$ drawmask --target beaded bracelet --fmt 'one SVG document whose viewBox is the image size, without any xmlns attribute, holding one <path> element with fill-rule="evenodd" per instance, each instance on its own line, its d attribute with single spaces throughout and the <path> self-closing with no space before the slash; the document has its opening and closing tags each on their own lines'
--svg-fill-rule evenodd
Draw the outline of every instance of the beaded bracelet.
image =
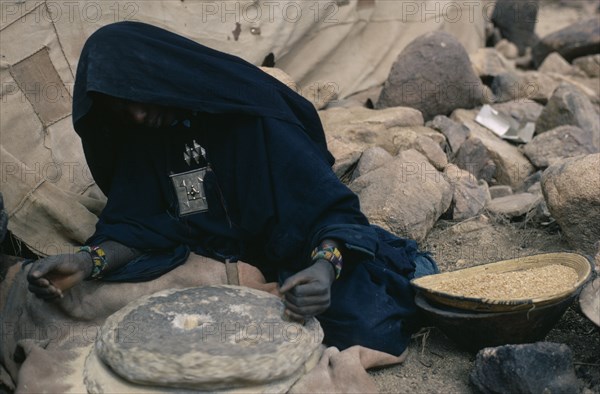
<svg viewBox="0 0 600 394">
<path fill-rule="evenodd" d="M 323 259 L 329 261 L 332 265 L 334 269 L 335 273 L 335 279 L 338 279 L 340 276 L 343 264 L 342 256 L 340 252 L 336 247 L 332 246 L 326 246 L 322 247 L 317 247 L 312 251 L 311 256 L 312 261 L 315 262 L 318 260 Z"/>
<path fill-rule="evenodd" d="M 83 246 L 79 248 L 79 251 L 87 252 L 92 257 L 93 265 L 92 273 L 90 275 L 87 279 L 101 279 L 102 275 L 108 264 L 106 260 L 106 255 L 104 251 L 101 247 L 97 246 Z"/>
</svg>

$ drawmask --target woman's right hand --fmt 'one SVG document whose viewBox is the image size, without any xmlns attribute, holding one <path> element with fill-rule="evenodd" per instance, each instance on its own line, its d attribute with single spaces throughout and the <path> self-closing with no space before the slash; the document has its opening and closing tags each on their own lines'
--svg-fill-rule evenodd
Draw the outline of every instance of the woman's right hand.
<svg viewBox="0 0 600 394">
<path fill-rule="evenodd" d="M 93 267 L 93 262 L 91 257 L 88 253 L 81 252 L 74 254 L 66 254 L 50 256 L 32 263 L 29 271 L 27 277 L 29 284 L 28 288 L 36 297 L 46 300 L 51 300 L 62 296 L 63 292 L 71 288 L 81 282 L 91 274 Z"/>
</svg>

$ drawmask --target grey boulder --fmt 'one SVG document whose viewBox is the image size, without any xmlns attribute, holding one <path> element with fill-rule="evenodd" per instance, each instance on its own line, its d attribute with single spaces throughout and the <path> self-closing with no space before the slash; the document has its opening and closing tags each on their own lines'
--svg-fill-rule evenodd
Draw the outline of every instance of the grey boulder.
<svg viewBox="0 0 600 394">
<path fill-rule="evenodd" d="M 355 179 L 361 176 L 382 166 L 394 157 L 384 149 L 380 147 L 376 146 L 367 149 L 363 153 L 352 175 L 353 179 Z"/>
<path fill-rule="evenodd" d="M 367 173 L 354 180 L 350 185 L 351 190 L 358 194 L 362 210 L 373 224 L 377 224 L 394 233 L 420 241 L 424 239 L 437 220 L 450 206 L 452 199 L 453 191 L 452 187 L 436 169 L 430 164 L 428 159 L 420 153 L 414 150 L 408 150 L 399 153 L 395 158 L 373 171 Z"/>
<path fill-rule="evenodd" d="M 538 0 L 531 1 L 513 0 L 500 0 L 495 3 L 494 10 L 492 14 L 492 22 L 500 31 L 502 37 L 515 44 L 518 48 L 521 55 L 525 53 L 526 48 L 534 45 L 537 40 L 535 33 L 535 27 L 537 19 L 538 7 Z"/>
<path fill-rule="evenodd" d="M 496 215 L 501 215 L 510 218 L 516 218 L 527 214 L 536 209 L 540 202 L 544 199 L 539 195 L 528 193 L 520 193 L 492 199 L 486 207 L 488 211 Z"/>
<path fill-rule="evenodd" d="M 457 108 L 472 108 L 483 103 L 483 86 L 480 80 L 473 70 L 468 54 L 458 40 L 449 33 L 438 31 L 425 34 L 412 41 L 400 54 L 393 65 L 375 108 L 383 108 L 399 106 L 407 106 L 420 110 L 425 120 L 431 120 L 437 115 L 447 115 Z"/>
<path fill-rule="evenodd" d="M 444 176 L 449 183 L 453 186 L 452 220 L 465 220 L 476 216 L 481 213 L 491 197 L 487 185 L 486 181 L 479 181 L 470 173 L 450 163 L 444 170 Z"/>
<path fill-rule="evenodd" d="M 591 254 L 595 253 L 594 243 L 600 239 L 600 179 L 598 175 L 600 167 L 600 153 L 576 157 L 561 161 L 547 168 L 543 174 L 541 184 L 544 197 L 551 215 L 555 218 L 571 247 L 581 250 L 586 253 Z"/>
<path fill-rule="evenodd" d="M 561 394 L 574 394 L 579 393 L 578 384 L 573 364 L 572 353 L 567 345 L 547 342 L 538 342 L 533 344 L 515 345 L 508 345 L 492 348 L 484 348 L 477 354 L 473 370 L 470 376 L 471 383 L 481 392 L 487 394 L 509 394 L 513 393 L 528 394 L 540 394 L 544 393 Z"/>
<path fill-rule="evenodd" d="M 573 65 L 578 67 L 580 69 L 590 78 L 600 78 L 600 54 L 596 54 L 594 55 L 583 56 L 578 58 L 573 61 Z"/>
<path fill-rule="evenodd" d="M 568 125 L 577 126 L 591 133 L 600 133 L 600 123 L 596 109 L 586 95 L 582 93 L 579 89 L 564 82 L 554 91 L 550 99 L 536 122 L 536 135 L 563 125 Z"/>
<path fill-rule="evenodd" d="M 559 126 L 559 127 L 535 136 L 531 142 L 527 143 L 524 147 L 524 153 L 535 166 L 539 168 L 545 168 L 563 159 L 576 156 L 600 152 L 600 147 L 598 141 L 600 135 L 595 136 L 591 130 L 584 130 L 575 126 Z"/>
<path fill-rule="evenodd" d="M 426 125 L 441 132 L 446 138 L 452 152 L 456 153 L 462 144 L 468 138 L 470 131 L 467 127 L 443 115 L 438 115 L 433 120 L 429 121 Z"/>
<path fill-rule="evenodd" d="M 552 52 L 557 52 L 568 61 L 572 61 L 574 58 L 598 53 L 600 48 L 600 25 L 596 16 L 592 18 L 576 23 L 548 35 L 538 42 L 532 49 L 533 62 L 537 66 L 541 65 L 544 59 Z"/>
</svg>

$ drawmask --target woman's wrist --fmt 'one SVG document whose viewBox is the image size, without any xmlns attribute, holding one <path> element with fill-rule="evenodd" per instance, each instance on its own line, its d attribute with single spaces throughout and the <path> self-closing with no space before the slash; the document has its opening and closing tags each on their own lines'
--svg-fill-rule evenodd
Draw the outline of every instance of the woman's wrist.
<svg viewBox="0 0 600 394">
<path fill-rule="evenodd" d="M 83 278 L 86 279 L 90 277 L 92 273 L 94 266 L 94 262 L 92 256 L 88 253 L 84 251 L 80 251 L 75 254 L 76 260 L 80 267 L 83 274 Z"/>
<path fill-rule="evenodd" d="M 343 260 L 341 252 L 339 249 L 338 244 L 335 240 L 325 239 L 312 251 L 311 256 L 313 263 L 320 261 L 323 261 L 328 263 L 333 271 L 334 275 L 333 274 L 334 280 L 340 277 L 343 264 Z"/>
<path fill-rule="evenodd" d="M 336 278 L 336 274 L 335 270 L 333 266 L 328 260 L 321 259 L 315 261 L 314 264 L 315 265 L 322 267 L 325 272 L 327 272 L 327 274 L 328 280 L 330 284 L 333 283 Z"/>
</svg>

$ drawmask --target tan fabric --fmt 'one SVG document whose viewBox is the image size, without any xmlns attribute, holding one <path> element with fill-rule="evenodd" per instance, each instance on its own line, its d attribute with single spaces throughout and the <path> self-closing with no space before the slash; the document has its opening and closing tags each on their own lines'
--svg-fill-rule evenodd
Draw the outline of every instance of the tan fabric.
<svg viewBox="0 0 600 394">
<path fill-rule="evenodd" d="M 23 269 L 18 265 L 11 267 L 0 292 L 0 326 L 2 330 L 0 346 L 0 362 L 16 383 L 17 392 L 85 392 L 84 365 L 99 329 L 107 317 L 130 302 L 140 297 L 165 289 L 227 283 L 225 264 L 193 254 L 185 264 L 153 281 L 140 283 L 105 283 L 90 281 L 84 282 L 65 293 L 65 297 L 53 303 L 38 300 L 27 289 L 26 279 L 27 267 Z M 365 369 L 403 362 L 404 356 L 398 357 L 357 346 L 341 352 L 334 348 L 327 349 L 316 366 L 296 383 L 291 392 L 374 392 L 377 388 Z M 259 270 L 245 263 L 237 263 L 240 284 L 278 294 L 276 283 L 266 283 Z M 128 332 L 124 334 L 134 336 L 136 332 Z"/>
<path fill-rule="evenodd" d="M 211 0 L 180 1 L 160 0 L 128 1 L 99 1 L 3 0 L 0 22 L 0 101 L 0 184 L 9 218 L 9 229 L 37 253 L 44 255 L 68 253 L 93 233 L 97 215 L 106 200 L 94 183 L 85 162 L 79 140 L 72 129 L 70 114 L 72 90 L 78 57 L 85 40 L 102 25 L 123 20 L 144 21 L 170 29 L 217 49 L 238 55 L 259 66 L 269 53 L 274 53 L 277 66 L 292 77 L 287 79 L 278 70 L 270 71 L 290 85 L 297 82 L 299 92 L 320 106 L 337 97 L 341 98 L 381 83 L 385 80 L 393 62 L 402 49 L 417 36 L 433 30 L 446 30 L 457 36 L 470 52 L 483 45 L 484 19 L 484 1 L 459 3 L 447 0 L 410 1 L 340 0 L 323 1 Z"/>
<path fill-rule="evenodd" d="M 401 356 L 397 357 L 374 350 L 359 346 L 355 346 L 340 352 L 337 348 L 333 347 L 326 349 L 318 365 L 301 379 L 291 388 L 290 393 L 298 394 L 303 393 L 374 393 L 378 392 L 376 384 L 366 371 L 370 368 L 386 366 L 401 363 L 407 358 L 407 350 Z"/>
</svg>

